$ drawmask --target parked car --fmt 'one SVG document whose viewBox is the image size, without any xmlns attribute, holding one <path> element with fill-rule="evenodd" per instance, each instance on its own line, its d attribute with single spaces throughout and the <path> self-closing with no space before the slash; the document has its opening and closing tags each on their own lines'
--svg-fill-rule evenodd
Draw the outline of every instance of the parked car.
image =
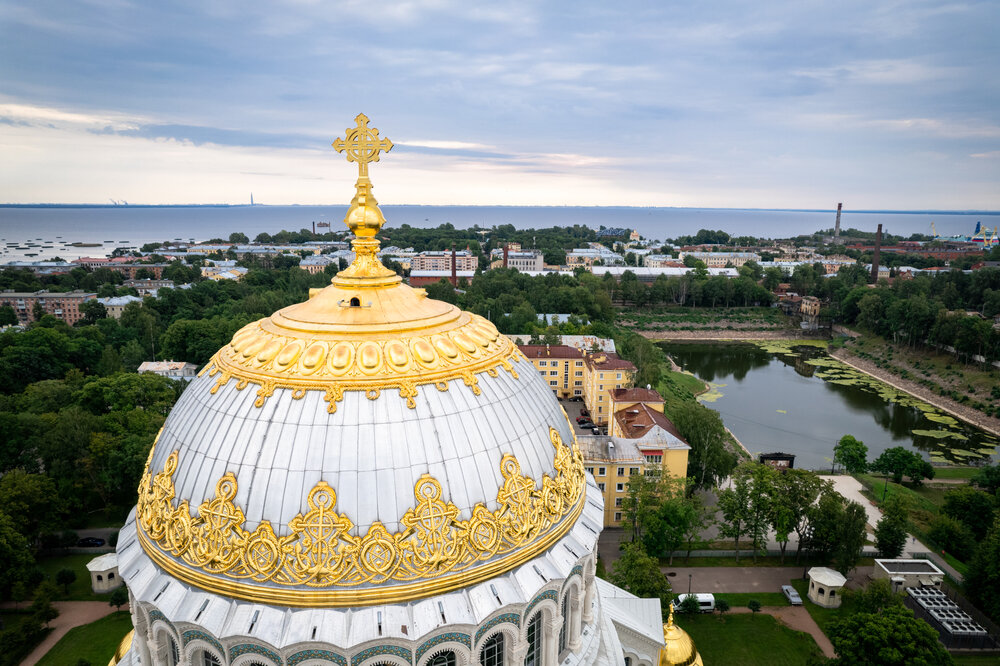
<svg viewBox="0 0 1000 666">
<path fill-rule="evenodd" d="M 715 611 L 715 600 L 713 594 L 707 593 L 709 594 L 682 594 L 678 596 L 674 603 L 675 610 L 678 609 L 687 597 L 691 596 L 697 599 L 699 607 L 699 611 L 703 613 L 710 613 Z"/>
<path fill-rule="evenodd" d="M 95 537 L 86 537 L 78 540 L 76 544 L 79 547 L 99 547 L 105 545 L 105 540 L 101 538 Z"/>
<path fill-rule="evenodd" d="M 574 402 L 582 402 L 583 400 L 582 396 L 573 396 L 568 399 L 568 400 Z"/>
<path fill-rule="evenodd" d="M 600 428 L 599 427 L 595 427 L 592 429 L 592 433 L 595 435 L 601 435 L 602 433 Z"/>
<path fill-rule="evenodd" d="M 584 420 L 586 421 L 579 422 L 578 424 L 580 428 L 585 429 L 591 428 L 593 427 L 593 423 L 588 420 Z"/>
<path fill-rule="evenodd" d="M 794 606 L 803 605 L 802 599 L 795 588 L 789 585 L 781 585 L 781 591 L 788 600 L 790 604 Z"/>
<path fill-rule="evenodd" d="M 577 423 L 581 423 L 586 421 L 588 422 L 591 420 L 589 416 L 580 416 L 575 419 Z"/>
</svg>

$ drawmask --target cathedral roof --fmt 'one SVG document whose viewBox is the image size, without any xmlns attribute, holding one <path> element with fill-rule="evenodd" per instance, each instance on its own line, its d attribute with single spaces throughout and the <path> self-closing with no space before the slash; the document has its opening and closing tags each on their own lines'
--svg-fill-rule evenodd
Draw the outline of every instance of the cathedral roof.
<svg viewBox="0 0 1000 666">
<path fill-rule="evenodd" d="M 427 296 L 425 291 L 409 287 L 378 261 L 375 235 L 385 220 L 372 194 L 366 167 L 393 146 L 360 116 L 345 140 L 333 144 L 360 165 L 356 191 L 345 221 L 354 233 L 354 262 L 306 300 L 245 326 L 216 354 L 174 407 L 154 445 L 140 489 L 136 515 L 137 537 L 145 553 L 164 571 L 188 584 L 231 597 L 285 606 L 351 606 L 416 599 L 458 589 L 514 569 L 551 547 L 570 531 L 584 507 L 585 475 L 572 428 L 544 379 L 488 320 Z"/>
</svg>

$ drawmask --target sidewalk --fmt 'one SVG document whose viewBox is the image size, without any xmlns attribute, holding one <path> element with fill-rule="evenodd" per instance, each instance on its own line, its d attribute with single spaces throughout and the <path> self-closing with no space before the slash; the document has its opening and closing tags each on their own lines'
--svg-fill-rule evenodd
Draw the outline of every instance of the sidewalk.
<svg viewBox="0 0 1000 666">
<path fill-rule="evenodd" d="M 57 601 L 52 604 L 59 612 L 59 616 L 48 624 L 53 629 L 44 640 L 22 661 L 20 666 L 34 666 L 71 628 L 91 623 L 112 613 L 116 610 L 105 601 Z"/>
</svg>

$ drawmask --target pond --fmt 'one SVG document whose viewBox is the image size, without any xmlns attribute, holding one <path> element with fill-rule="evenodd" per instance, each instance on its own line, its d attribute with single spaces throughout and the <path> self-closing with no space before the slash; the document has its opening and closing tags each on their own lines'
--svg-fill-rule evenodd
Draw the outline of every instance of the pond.
<svg viewBox="0 0 1000 666">
<path fill-rule="evenodd" d="M 866 443 L 871 461 L 887 448 L 905 446 L 915 449 L 934 464 L 971 464 L 997 457 L 998 439 L 939 410 L 926 403 L 893 388 L 830 357 L 819 341 L 763 341 L 746 343 L 660 343 L 664 350 L 684 369 L 710 384 L 712 389 L 698 399 L 719 412 L 727 426 L 752 454 L 777 451 L 796 454 L 796 467 L 820 470 L 831 466 L 834 445 L 847 433 Z"/>
</svg>

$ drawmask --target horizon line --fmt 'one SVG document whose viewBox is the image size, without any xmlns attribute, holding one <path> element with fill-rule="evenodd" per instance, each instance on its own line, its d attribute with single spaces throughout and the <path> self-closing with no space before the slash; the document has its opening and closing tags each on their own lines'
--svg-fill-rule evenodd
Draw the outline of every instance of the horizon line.
<svg viewBox="0 0 1000 666">
<path fill-rule="evenodd" d="M 404 204 L 379 204 L 382 208 L 403 207 L 434 208 L 540 208 L 637 209 L 732 211 L 789 212 L 835 213 L 837 209 L 809 208 L 743 207 L 682 206 L 639 205 L 635 206 L 619 205 L 615 206 L 601 205 L 566 204 L 533 205 L 529 204 Z M 237 203 L 127 204 L 123 205 L 99 203 L 6 203 L 0 202 L 0 208 L 202 208 L 214 208 L 231 207 L 235 208 L 280 207 L 314 207 L 349 208 L 348 204 L 327 204 L 301 203 L 293 204 Z M 962 209 L 842 209 L 842 213 L 873 214 L 938 214 L 961 215 L 1000 215 L 1000 210 Z"/>
</svg>

